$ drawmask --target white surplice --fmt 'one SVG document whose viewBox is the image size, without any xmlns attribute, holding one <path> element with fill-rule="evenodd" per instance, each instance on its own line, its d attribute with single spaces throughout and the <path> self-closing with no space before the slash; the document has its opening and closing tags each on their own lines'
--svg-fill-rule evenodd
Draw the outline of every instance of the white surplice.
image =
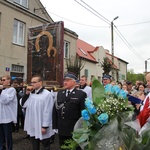
<svg viewBox="0 0 150 150">
<path fill-rule="evenodd" d="M 18 107 L 17 103 L 18 104 L 17 100 L 16 91 L 13 87 L 9 87 L 11 88 L 7 88 L 3 90 L 2 91 L 0 95 L 0 124 L 5 123 L 5 124 L 8 123 L 12 122 L 17 123 L 17 105 Z"/>
<path fill-rule="evenodd" d="M 31 137 L 33 136 L 37 139 L 41 139 L 39 140 L 45 139 L 51 137 L 54 133 L 54 131 L 52 129 L 52 111 L 54 103 L 54 101 L 52 93 L 45 89 L 41 92 L 42 93 L 36 94 L 30 93 L 29 97 L 23 106 L 25 109 L 26 107 L 25 121 L 24 130 L 27 131 L 27 135 L 28 133 Z M 42 134 L 41 129 L 43 127 L 48 127 L 47 130 L 46 134 Z"/>
<path fill-rule="evenodd" d="M 91 87 L 87 85 L 84 89 L 79 89 L 82 90 L 88 95 L 86 96 L 92 100 L 92 88 Z"/>
</svg>

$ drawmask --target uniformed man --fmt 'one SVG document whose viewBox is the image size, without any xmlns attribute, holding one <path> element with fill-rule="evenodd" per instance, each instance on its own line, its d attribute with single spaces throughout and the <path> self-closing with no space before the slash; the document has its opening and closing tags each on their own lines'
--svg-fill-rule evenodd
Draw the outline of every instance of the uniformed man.
<svg viewBox="0 0 150 150">
<path fill-rule="evenodd" d="M 104 87 L 108 84 L 112 83 L 111 82 L 111 76 L 106 74 L 104 74 L 102 78 L 102 83 Z"/>
<path fill-rule="evenodd" d="M 64 141 L 68 139 L 72 139 L 72 134 L 74 127 L 75 124 L 81 116 L 81 112 L 84 108 L 84 104 L 86 96 L 86 94 L 84 91 L 76 89 L 76 81 L 77 79 L 75 75 L 71 74 L 67 74 L 64 78 L 64 84 L 65 90 L 63 90 L 59 91 L 57 95 L 57 99 L 54 106 L 53 111 L 53 129 L 58 129 L 59 141 L 59 146 L 61 147 L 64 143 Z M 78 149 L 80 149 L 79 147 Z"/>
</svg>

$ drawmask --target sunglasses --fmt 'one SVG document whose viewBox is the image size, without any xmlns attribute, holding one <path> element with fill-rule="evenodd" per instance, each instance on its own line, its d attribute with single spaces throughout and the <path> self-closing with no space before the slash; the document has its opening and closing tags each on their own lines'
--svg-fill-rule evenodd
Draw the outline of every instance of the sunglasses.
<svg viewBox="0 0 150 150">
<path fill-rule="evenodd" d="M 1 81 L 6 81 L 6 79 L 2 79 Z"/>
</svg>

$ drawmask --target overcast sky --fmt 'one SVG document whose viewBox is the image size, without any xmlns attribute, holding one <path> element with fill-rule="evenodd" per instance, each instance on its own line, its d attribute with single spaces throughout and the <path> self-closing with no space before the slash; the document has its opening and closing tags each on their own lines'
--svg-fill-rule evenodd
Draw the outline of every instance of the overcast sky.
<svg viewBox="0 0 150 150">
<path fill-rule="evenodd" d="M 113 22 L 115 26 L 114 29 L 114 55 L 128 62 L 128 69 L 133 69 L 135 73 L 143 73 L 145 70 L 145 62 L 150 56 L 150 0 L 82 0 L 84 1 L 79 0 L 75 1 L 76 0 L 41 0 L 42 3 L 51 17 L 55 21 L 64 21 L 64 26 L 69 29 L 77 33 L 80 39 L 94 46 L 102 46 L 107 49 L 111 52 L 111 32 L 110 23 L 116 16 L 120 17 Z M 96 11 L 93 11 L 82 2 L 84 2 L 89 5 L 89 6 Z M 148 67 L 148 71 L 150 71 L 150 60 L 148 60 Z M 83 5 L 87 8 L 91 10 L 89 11 L 79 4 Z M 89 12 L 92 11 L 93 13 Z"/>
</svg>

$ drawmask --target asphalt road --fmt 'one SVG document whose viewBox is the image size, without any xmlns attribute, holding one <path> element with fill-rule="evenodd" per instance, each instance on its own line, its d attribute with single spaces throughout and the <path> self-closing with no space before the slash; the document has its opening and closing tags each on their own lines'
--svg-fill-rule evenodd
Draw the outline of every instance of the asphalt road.
<svg viewBox="0 0 150 150">
<path fill-rule="evenodd" d="M 20 132 L 15 133 L 14 131 L 13 134 L 13 150 L 32 150 L 31 140 L 28 138 L 25 139 L 23 138 L 27 136 L 25 130 L 24 132 L 21 128 L 19 131 Z M 52 144 L 51 145 L 50 149 L 53 150 L 59 150 L 58 143 L 58 137 L 59 136 L 55 135 L 54 143 Z"/>
</svg>

